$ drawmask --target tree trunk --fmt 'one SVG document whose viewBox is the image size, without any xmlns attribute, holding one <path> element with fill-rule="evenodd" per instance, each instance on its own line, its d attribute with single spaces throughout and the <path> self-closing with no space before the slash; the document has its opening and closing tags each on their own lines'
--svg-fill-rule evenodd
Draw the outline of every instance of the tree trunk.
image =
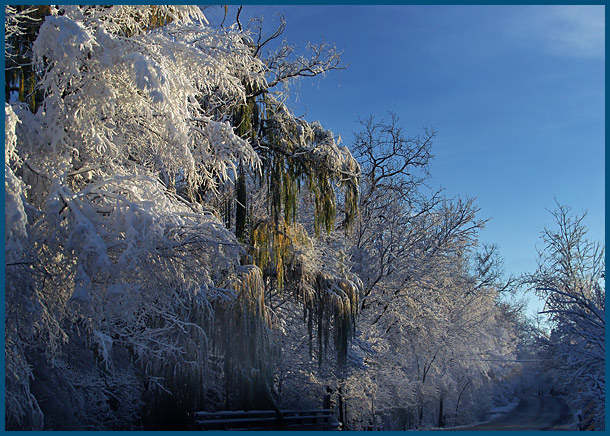
<svg viewBox="0 0 610 436">
<path fill-rule="evenodd" d="M 438 422 L 438 426 L 439 428 L 444 427 L 443 409 L 444 401 L 443 394 L 441 393 L 439 401 L 439 409 Z"/>
<path fill-rule="evenodd" d="M 346 409 L 343 397 L 341 386 L 339 386 L 338 389 L 339 411 L 339 420 L 341 424 L 341 430 L 346 431 L 347 431 L 346 413 Z"/>
<path fill-rule="evenodd" d="M 454 420 L 454 426 L 457 422 L 457 420 L 458 414 L 460 401 L 463 394 L 465 390 L 469 387 L 470 383 L 470 381 L 468 381 L 463 387 L 461 390 L 456 403 L 455 413 Z"/>
<path fill-rule="evenodd" d="M 376 420 L 375 407 L 374 402 L 374 398 L 372 398 L 371 401 L 372 420 L 372 431 L 376 431 L 377 429 Z"/>
</svg>

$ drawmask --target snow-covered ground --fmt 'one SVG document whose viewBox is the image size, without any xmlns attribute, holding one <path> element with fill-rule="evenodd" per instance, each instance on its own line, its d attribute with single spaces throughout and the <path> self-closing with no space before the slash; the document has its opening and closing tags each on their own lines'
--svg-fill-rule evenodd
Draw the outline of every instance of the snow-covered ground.
<svg viewBox="0 0 610 436">
<path fill-rule="evenodd" d="M 496 420 L 502 417 L 514 409 L 519 405 L 520 400 L 515 397 L 509 403 L 499 406 L 495 406 L 488 411 L 488 419 L 484 421 L 481 421 L 465 425 L 456 426 L 440 428 L 433 428 L 430 430 L 462 430 L 469 429 L 474 426 L 484 425 Z"/>
<path fill-rule="evenodd" d="M 519 404 L 519 398 L 513 398 L 508 404 L 501 406 L 497 406 L 492 408 L 488 413 L 488 422 L 493 421 L 505 415 L 509 412 L 516 408 Z"/>
<path fill-rule="evenodd" d="M 444 430 L 538 430 L 576 430 L 576 424 L 566 404 L 561 398 L 548 395 L 530 396 L 521 398 L 518 402 L 512 401 L 505 406 L 495 407 L 490 410 L 490 421 L 464 426 L 448 428 Z"/>
</svg>

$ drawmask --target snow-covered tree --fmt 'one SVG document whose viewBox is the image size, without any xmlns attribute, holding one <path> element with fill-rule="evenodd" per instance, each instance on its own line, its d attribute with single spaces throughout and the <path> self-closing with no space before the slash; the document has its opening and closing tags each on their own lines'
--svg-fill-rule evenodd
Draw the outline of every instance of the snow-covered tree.
<svg viewBox="0 0 610 436">
<path fill-rule="evenodd" d="M 218 218 L 214 200 L 226 185 L 234 183 L 242 170 L 261 177 L 260 145 L 240 135 L 240 126 L 233 125 L 235 113 L 248 102 L 253 89 L 266 89 L 268 67 L 253 53 L 250 36 L 236 28 L 216 29 L 209 27 L 199 7 L 165 6 L 64 6 L 50 8 L 27 51 L 43 99 L 33 108 L 16 103 L 6 106 L 5 163 L 6 271 L 6 412 L 8 428 L 70 428 L 93 429 L 158 428 L 165 425 L 187 426 L 195 408 L 242 407 L 263 394 L 272 403 L 269 383 L 276 347 L 271 339 L 270 320 L 264 299 L 261 269 L 240 265 L 247 251 Z M 269 120 L 276 120 L 275 131 L 294 135 L 295 147 L 312 162 L 329 169 L 322 175 L 308 173 L 322 184 L 332 171 L 340 172 L 349 152 L 338 149 L 319 125 L 310 126 L 290 116 L 278 101 Z M 10 9 L 5 24 L 18 36 L 20 15 Z M 240 397 L 245 385 L 252 390 L 248 398 Z M 286 138 L 271 143 L 284 150 Z"/>
<path fill-rule="evenodd" d="M 462 424 L 479 418 L 492 403 L 493 385 L 509 374 L 515 355 L 515 341 L 512 325 L 503 316 L 503 312 L 497 304 L 497 290 L 488 288 L 476 290 L 472 287 L 472 280 L 464 271 L 446 264 L 442 264 L 419 283 L 407 284 L 398 295 L 392 298 L 384 315 L 380 318 L 378 312 L 362 311 L 359 322 L 360 335 L 373 351 L 365 353 L 369 376 L 373 375 L 383 388 L 377 389 L 375 401 L 377 410 L 384 410 L 387 420 L 394 414 L 394 429 Z M 397 408 L 397 397 L 402 411 Z"/>
<path fill-rule="evenodd" d="M 500 262 L 489 250 L 477 255 L 477 232 L 486 222 L 477 217 L 478 210 L 472 201 L 442 199 L 439 192 L 427 193 L 426 185 L 434 131 L 426 130 L 423 135 L 407 138 L 395 114 L 390 114 L 390 121 L 378 121 L 371 117 L 361 121 L 362 131 L 356 134 L 352 150 L 361 167 L 361 193 L 358 217 L 345 251 L 350 254 L 352 267 L 364 284 L 356 339 L 351 350 L 353 361 L 358 363 L 339 381 L 352 406 L 349 415 L 354 429 L 381 425 L 382 416 L 387 428 L 402 429 L 468 422 L 484 411 L 492 399 L 491 385 L 509 372 L 507 361 L 513 359 L 515 346 L 513 327 L 502 315 L 498 302 L 498 265 L 490 265 L 490 261 Z M 481 268 L 470 268 L 473 262 Z"/>
<path fill-rule="evenodd" d="M 341 260 L 327 249 L 320 236 L 334 232 L 339 202 L 342 214 L 342 227 L 349 228 L 357 214 L 360 167 L 346 146 L 340 146 L 337 138 L 317 121 L 309 122 L 294 115 L 285 103 L 287 83 L 301 77 L 311 77 L 341 68 L 340 55 L 331 44 L 309 44 L 307 56 L 296 56 L 295 48 L 283 41 L 276 50 L 267 49 L 270 43 L 279 38 L 285 29 L 285 20 L 280 17 L 280 24 L 274 32 L 265 36 L 262 19 L 255 19 L 250 24 L 250 38 L 244 39 L 253 55 L 262 62 L 267 82 L 248 87 L 246 102 L 233 113 L 233 122 L 241 136 L 249 139 L 261 160 L 261 174 L 241 169 L 236 184 L 225 186 L 223 217 L 229 228 L 233 226 L 239 240 L 249 243 L 252 261 L 261 268 L 270 307 L 282 306 L 306 313 L 304 325 L 311 344 L 315 335 L 314 327 L 318 330 L 316 351 L 311 347 L 310 356 L 316 354 L 319 365 L 323 358 L 321 336 L 333 335 L 339 365 L 343 363 L 347 354 L 347 341 L 352 332 L 360 285 L 359 280 L 345 268 L 341 269 Z M 277 320 L 292 316 L 287 313 L 278 313 Z M 288 300 L 295 300 L 299 303 L 293 307 Z"/>
<path fill-rule="evenodd" d="M 596 430 L 605 428 L 605 246 L 587 239 L 586 214 L 572 216 L 570 207 L 559 205 L 553 213 L 557 227 L 553 229 L 546 228 L 542 234 L 543 247 L 539 252 L 539 269 L 527 279 L 539 296 L 545 300 L 543 313 L 548 316 L 551 327 L 550 335 L 540 337 L 546 351 L 548 368 L 553 374 L 560 389 L 567 392 L 572 408 L 594 419 L 594 426 Z"/>
</svg>

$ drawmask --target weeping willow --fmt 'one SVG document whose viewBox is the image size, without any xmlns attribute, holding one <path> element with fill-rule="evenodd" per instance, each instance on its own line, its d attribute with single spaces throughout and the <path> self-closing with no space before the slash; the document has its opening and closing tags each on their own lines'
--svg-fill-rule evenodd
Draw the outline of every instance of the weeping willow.
<svg viewBox="0 0 610 436">
<path fill-rule="evenodd" d="M 300 249 L 311 245 L 306 231 L 299 221 L 299 201 L 305 190 L 313 205 L 314 233 L 318 238 L 321 232 L 331 233 L 336 227 L 338 196 L 343 200 L 344 218 L 340 226 L 348 233 L 358 213 L 358 204 L 360 167 L 347 148 L 338 146 L 332 133 L 324 129 L 318 122 L 310 123 L 293 115 L 285 105 L 272 96 L 270 92 L 252 89 L 246 84 L 247 98 L 232 108 L 232 121 L 238 135 L 250 141 L 261 158 L 262 165 L 260 174 L 247 173 L 241 166 L 232 189 L 232 203 L 224 206 L 224 221 L 230 225 L 234 216 L 236 237 L 242 242 L 248 242 L 253 265 L 244 277 L 235 279 L 230 285 L 239 293 L 239 302 L 225 312 L 230 324 L 227 331 L 245 329 L 238 338 L 230 338 L 239 343 L 238 360 L 225 359 L 227 392 L 234 392 L 242 383 L 250 387 L 238 403 L 249 404 L 247 397 L 260 388 L 262 380 L 248 373 L 248 368 L 259 368 L 264 374 L 267 369 L 263 362 L 258 360 L 262 350 L 271 347 L 267 336 L 260 336 L 265 330 L 265 306 L 251 306 L 255 301 L 262 302 L 264 289 L 272 289 L 281 293 L 292 292 L 295 299 L 303 305 L 310 345 L 310 355 L 314 356 L 313 341 L 317 338 L 317 356 L 320 367 L 332 336 L 339 366 L 345 365 L 349 339 L 353 335 L 358 304 L 359 281 L 338 271 L 325 272 L 308 270 Z M 267 217 L 259 217 L 255 220 L 249 208 L 254 189 L 264 189 Z"/>
<path fill-rule="evenodd" d="M 276 361 L 279 357 L 279 349 L 273 337 L 271 321 L 265 302 L 263 281 L 260 269 L 252 264 L 241 267 L 227 279 L 224 288 L 235 292 L 235 298 L 215 305 L 216 320 L 215 347 L 218 353 L 224 356 L 223 369 L 225 387 L 225 407 L 229 409 L 272 407 L 274 402 L 270 387 Z"/>
<path fill-rule="evenodd" d="M 310 356 L 313 356 L 313 343 L 314 323 L 316 328 L 318 365 L 320 369 L 328 349 L 330 331 L 332 330 L 335 350 L 339 369 L 344 366 L 347 358 L 349 341 L 354 335 L 356 317 L 358 310 L 359 293 L 361 289 L 361 285 L 357 279 L 351 276 L 352 280 L 325 272 L 317 272 L 314 277 L 311 276 L 301 282 L 301 287 L 299 291 L 303 302 L 304 314 L 303 318 L 308 330 Z"/>
<path fill-rule="evenodd" d="M 176 331 L 176 343 L 180 343 L 182 353 L 187 359 L 166 359 L 144 364 L 142 369 L 145 380 L 162 379 L 162 388 L 151 384 L 146 386 L 144 398 L 146 414 L 142 418 L 144 428 L 165 429 L 192 429 L 192 412 L 198 410 L 215 410 L 222 408 L 232 410 L 266 408 L 273 408 L 272 379 L 276 363 L 279 358 L 279 349 L 273 333 L 271 321 L 266 305 L 261 271 L 254 265 L 240 266 L 220 284 L 225 291 L 209 304 L 213 310 L 205 311 L 194 304 L 183 317 L 187 331 Z M 149 320 L 149 327 L 157 327 L 154 320 Z"/>
<path fill-rule="evenodd" d="M 211 363 L 209 336 L 206 332 L 212 331 L 214 319 L 209 311 L 202 310 L 201 305 L 192 303 L 181 317 L 184 322 L 183 330 L 176 329 L 175 343 L 180 344 L 182 356 L 187 356 L 183 359 L 167 358 L 143 363 L 141 372 L 145 381 L 143 394 L 144 412 L 141 418 L 144 429 L 191 429 L 193 424 L 192 419 L 192 412 L 216 401 L 218 386 L 214 386 L 214 369 Z M 154 326 L 155 320 L 151 319 L 149 325 Z M 153 380 L 160 380 L 159 385 Z"/>
<path fill-rule="evenodd" d="M 324 130 L 318 122 L 310 123 L 295 117 L 282 103 L 265 94 L 263 101 L 263 117 L 261 122 L 262 142 L 266 148 L 262 156 L 265 163 L 263 175 L 270 191 L 270 207 L 273 218 L 278 221 L 282 215 L 286 223 L 295 222 L 297 217 L 297 198 L 302 185 L 306 186 L 313 197 L 316 236 L 323 227 L 329 234 L 333 230 L 336 213 L 336 189 L 345 190 L 345 221 L 346 231 L 350 227 L 357 213 L 359 166 L 347 149 L 338 147 L 331 132 Z"/>
<path fill-rule="evenodd" d="M 338 147 L 332 134 L 317 123 L 309 123 L 293 116 L 285 106 L 266 92 L 257 99 L 249 97 L 236 111 L 235 119 L 238 133 L 259 146 L 258 151 L 263 163 L 260 178 L 260 186 L 267 190 L 266 203 L 269 218 L 259 220 L 246 230 L 245 214 L 240 213 L 236 223 L 236 234 L 242 242 L 248 232 L 253 262 L 262 270 L 263 284 L 280 292 L 291 290 L 295 298 L 303 304 L 310 345 L 310 355 L 313 355 L 313 338 L 316 329 L 318 362 L 320 366 L 327 351 L 331 331 L 339 365 L 345 365 L 349 339 L 353 333 L 358 302 L 358 281 L 349 279 L 339 272 L 308 271 L 300 249 L 311 244 L 306 231 L 298 221 L 298 206 L 303 187 L 307 189 L 314 207 L 314 232 L 318 238 L 321 231 L 333 232 L 337 213 L 337 191 L 343 191 L 345 215 L 342 225 L 347 232 L 357 215 L 359 166 L 347 149 Z M 245 187 L 240 174 L 236 189 L 238 193 L 237 210 L 246 205 Z"/>
<path fill-rule="evenodd" d="M 359 294 L 363 286 L 358 278 L 339 271 L 327 272 L 312 270 L 300 249 L 311 244 L 303 226 L 299 224 L 289 226 L 284 223 L 277 224 L 270 220 L 258 222 L 252 233 L 253 260 L 260 268 L 272 286 L 279 290 L 292 293 L 295 299 L 303 305 L 304 315 L 303 319 L 308 331 L 310 356 L 314 357 L 313 338 L 316 331 L 318 365 L 321 366 L 328 349 L 329 337 L 331 330 L 339 367 L 343 367 L 347 356 L 349 339 L 353 336 L 358 308 Z"/>
</svg>

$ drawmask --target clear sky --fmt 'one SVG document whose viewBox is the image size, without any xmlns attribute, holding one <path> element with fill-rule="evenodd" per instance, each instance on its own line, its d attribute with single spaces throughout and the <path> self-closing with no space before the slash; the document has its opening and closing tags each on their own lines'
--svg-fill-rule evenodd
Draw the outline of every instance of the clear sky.
<svg viewBox="0 0 610 436">
<path fill-rule="evenodd" d="M 554 225 L 548 210 L 555 209 L 554 199 L 573 208 L 574 213 L 587 212 L 590 239 L 605 241 L 605 6 L 293 6 L 246 5 L 241 15 L 241 23 L 246 25 L 250 16 L 263 16 L 269 32 L 280 22 L 274 15 L 277 11 L 286 17 L 287 27 L 284 38 L 302 48 L 307 42 L 332 41 L 342 51 L 347 70 L 330 72 L 324 78 L 304 79 L 293 90 L 297 114 L 306 112 L 308 121 L 318 120 L 337 135 L 349 146 L 358 127 L 357 119 L 371 114 L 379 118 L 387 117 L 387 110 L 397 113 L 408 135 L 418 135 L 426 125 L 439 131 L 433 147 L 435 158 L 431 168 L 433 187 L 443 187 L 447 196 L 475 197 L 482 218 L 492 218 L 479 238 L 483 242 L 497 244 L 505 261 L 505 271 L 516 275 L 536 269 L 536 249 L 542 228 Z M 213 23 L 222 19 L 223 9 L 213 6 L 205 12 Z M 236 7 L 230 6 L 227 21 L 234 22 Z"/>
</svg>

